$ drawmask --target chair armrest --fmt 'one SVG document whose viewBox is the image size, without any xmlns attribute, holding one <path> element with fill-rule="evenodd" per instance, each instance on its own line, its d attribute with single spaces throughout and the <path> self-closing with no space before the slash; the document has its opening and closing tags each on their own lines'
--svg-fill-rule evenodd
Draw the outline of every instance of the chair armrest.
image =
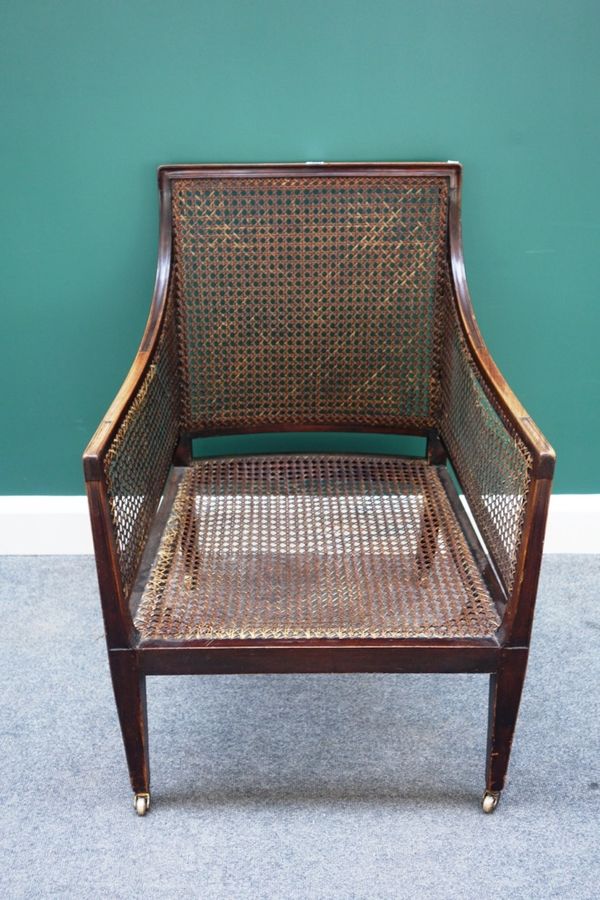
<svg viewBox="0 0 600 900">
<path fill-rule="evenodd" d="M 132 589 L 154 515 L 166 481 L 179 435 L 179 402 L 174 322 L 170 310 L 166 310 L 156 323 L 146 350 L 143 342 L 128 376 L 84 454 L 84 469 L 88 490 L 96 550 L 99 559 L 108 559 L 116 577 L 118 592 L 124 605 Z M 104 523 L 104 528 L 94 527 L 94 507 L 98 507 Z"/>
<path fill-rule="evenodd" d="M 457 194 L 451 199 L 450 222 L 451 294 L 443 343 L 442 386 L 440 433 L 476 522 L 508 597 L 502 629 L 510 640 L 528 640 L 542 551 L 547 508 L 555 462 L 554 451 L 513 393 L 495 364 L 483 340 L 474 315 L 466 280 L 460 233 L 459 201 Z"/>
<path fill-rule="evenodd" d="M 156 278 L 150 313 L 140 347 L 125 381 L 85 451 L 83 461 L 92 527 L 99 584 L 108 643 L 111 647 L 130 646 L 133 633 L 133 625 L 128 602 L 155 512 L 163 490 L 179 435 L 179 392 L 174 311 L 169 295 L 171 262 L 170 185 L 161 181 L 159 242 Z"/>
</svg>

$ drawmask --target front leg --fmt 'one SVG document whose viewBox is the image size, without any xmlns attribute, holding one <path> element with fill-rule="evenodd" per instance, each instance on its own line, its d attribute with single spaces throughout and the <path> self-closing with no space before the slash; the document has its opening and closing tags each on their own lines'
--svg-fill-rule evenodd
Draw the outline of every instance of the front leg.
<svg viewBox="0 0 600 900">
<path fill-rule="evenodd" d="M 528 649 L 524 648 L 512 649 L 508 648 L 502 652 L 499 668 L 490 678 L 488 742 L 487 755 L 486 786 L 483 803 L 484 812 L 492 812 L 497 804 L 500 793 L 504 787 L 527 665 Z"/>
<path fill-rule="evenodd" d="M 145 676 L 140 672 L 135 650 L 109 650 L 109 661 L 114 692 L 131 783 L 135 796 L 134 805 L 139 815 L 143 815 L 149 807 L 150 799 L 150 780 Z"/>
</svg>

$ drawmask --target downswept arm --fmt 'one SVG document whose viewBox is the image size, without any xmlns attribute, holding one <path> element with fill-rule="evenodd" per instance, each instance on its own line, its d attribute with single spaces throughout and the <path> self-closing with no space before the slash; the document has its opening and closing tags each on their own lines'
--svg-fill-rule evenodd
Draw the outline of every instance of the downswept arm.
<svg viewBox="0 0 600 900">
<path fill-rule="evenodd" d="M 127 603 L 137 572 L 148 534 L 172 461 L 179 434 L 179 399 L 174 311 L 168 293 L 170 274 L 171 245 L 169 184 L 161 186 L 161 215 L 157 275 L 150 313 L 140 347 L 125 381 L 85 451 L 83 461 L 103 605 L 108 638 L 112 645 L 125 644 L 132 626 Z"/>
<path fill-rule="evenodd" d="M 528 608 L 528 598 L 535 595 L 543 542 L 543 535 L 555 459 L 554 451 L 513 393 L 492 359 L 479 330 L 473 311 L 466 279 L 461 238 L 460 215 L 460 171 L 451 194 L 450 209 L 450 293 L 444 339 L 440 432 L 478 527 L 508 596 L 503 625 L 505 635 L 516 641 L 527 639 L 533 607 Z"/>
</svg>

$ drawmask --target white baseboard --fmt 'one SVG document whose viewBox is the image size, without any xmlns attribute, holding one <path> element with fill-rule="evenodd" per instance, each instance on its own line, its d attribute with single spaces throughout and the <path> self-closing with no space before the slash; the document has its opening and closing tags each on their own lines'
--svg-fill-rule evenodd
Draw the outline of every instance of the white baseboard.
<svg viewBox="0 0 600 900">
<path fill-rule="evenodd" d="M 0 496 L 0 555 L 22 555 L 91 554 L 93 550 L 91 531 L 86 496 Z"/>
<path fill-rule="evenodd" d="M 544 548 L 546 553 L 585 553 L 600 554 L 600 494 L 556 494 L 551 497 Z"/>
<path fill-rule="evenodd" d="M 86 498 L 82 496 L 0 496 L 0 555 L 92 554 L 93 550 Z M 545 553 L 600 553 L 600 494 L 556 494 L 551 499 L 545 546 Z"/>
</svg>

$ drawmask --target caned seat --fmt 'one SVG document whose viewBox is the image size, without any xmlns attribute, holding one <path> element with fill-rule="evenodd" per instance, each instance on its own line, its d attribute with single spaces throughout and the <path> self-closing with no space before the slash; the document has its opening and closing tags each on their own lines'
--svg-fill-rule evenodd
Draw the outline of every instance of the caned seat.
<svg viewBox="0 0 600 900">
<path fill-rule="evenodd" d="M 491 675 L 485 811 L 493 810 L 503 787 L 525 671 L 555 454 L 494 365 L 475 321 L 465 276 L 460 233 L 461 166 L 456 163 L 319 164 L 166 166 L 159 170 L 161 206 L 157 278 L 148 324 L 129 375 L 85 452 L 84 465 L 110 666 L 137 812 L 144 815 L 150 801 L 145 679 L 148 674 L 331 672 L 471 672 Z M 210 457 L 194 443 L 213 436 L 335 431 L 373 435 L 369 453 L 291 453 Z M 422 438 L 422 456 L 378 455 L 378 436 L 384 433 Z"/>
<path fill-rule="evenodd" d="M 500 623 L 498 612 L 449 501 L 437 469 L 423 461 L 374 456 L 288 454 L 201 460 L 178 472 L 176 495 L 133 622 L 143 641 L 328 638 L 492 638 Z"/>
</svg>

